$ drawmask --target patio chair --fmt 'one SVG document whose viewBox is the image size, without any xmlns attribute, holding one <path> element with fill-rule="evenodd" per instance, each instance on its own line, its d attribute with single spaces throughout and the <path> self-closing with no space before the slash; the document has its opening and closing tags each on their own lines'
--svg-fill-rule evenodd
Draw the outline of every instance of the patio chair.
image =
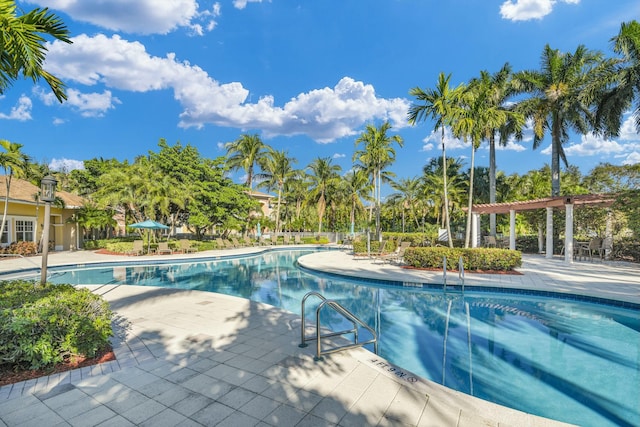
<svg viewBox="0 0 640 427">
<path fill-rule="evenodd" d="M 272 246 L 273 244 L 274 246 L 278 244 L 278 238 L 276 234 L 272 234 L 270 238 Z"/>
<path fill-rule="evenodd" d="M 125 255 L 135 255 L 133 256 L 142 255 L 144 252 L 144 242 L 141 240 L 134 240 L 132 249 L 128 251 L 126 251 Z"/>
<path fill-rule="evenodd" d="M 489 247 L 496 248 L 497 246 L 497 242 L 495 236 L 488 235 L 490 236 L 484 236 L 484 245 L 485 247 Z"/>
<path fill-rule="evenodd" d="M 283 245 L 291 245 L 291 236 L 285 234 L 283 237 Z"/>
<path fill-rule="evenodd" d="M 297 246 L 297 244 L 302 244 L 302 243 L 301 239 L 299 235 L 295 235 L 294 240 L 294 242 Z"/>
<path fill-rule="evenodd" d="M 173 254 L 173 252 L 171 248 L 169 247 L 169 243 L 167 242 L 159 242 L 158 245 L 158 249 L 157 247 L 156 253 L 161 254 L 159 255 L 166 254 Z"/>
<path fill-rule="evenodd" d="M 232 239 L 231 237 L 231 242 L 235 248 L 239 248 L 244 246 L 237 238 L 233 237 Z"/>
<path fill-rule="evenodd" d="M 602 239 L 598 237 L 591 239 L 587 245 L 583 244 L 580 247 L 580 259 L 585 258 L 588 256 L 591 262 L 593 261 L 593 254 L 597 254 L 600 256 L 602 245 Z"/>
<path fill-rule="evenodd" d="M 180 251 L 183 253 L 190 253 L 197 252 L 197 248 L 191 246 L 190 241 L 187 239 L 180 239 L 179 241 Z"/>
<path fill-rule="evenodd" d="M 373 255 L 373 259 L 375 264 L 377 260 L 383 260 L 384 263 L 383 257 L 386 253 L 384 252 L 388 242 L 387 240 L 384 240 L 380 242 L 379 250 L 378 253 Z"/>
</svg>

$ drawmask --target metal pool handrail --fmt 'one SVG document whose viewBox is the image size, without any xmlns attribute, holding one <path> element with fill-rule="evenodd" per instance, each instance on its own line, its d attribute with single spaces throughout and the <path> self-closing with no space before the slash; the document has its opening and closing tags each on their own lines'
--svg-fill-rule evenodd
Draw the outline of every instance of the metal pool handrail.
<svg viewBox="0 0 640 427">
<path fill-rule="evenodd" d="M 304 296 L 301 303 L 301 342 L 299 347 L 303 348 L 307 346 L 306 342 L 316 340 L 316 355 L 313 360 L 322 360 L 322 355 L 358 347 L 373 343 L 374 345 L 374 353 L 378 354 L 378 341 L 376 332 L 363 322 L 356 316 L 336 301 L 327 299 L 318 292 L 311 291 Z M 326 306 L 332 309 L 352 323 L 353 328 L 344 331 L 321 334 L 320 311 Z M 305 332 L 306 325 L 305 316 L 305 304 L 307 299 L 312 296 L 318 297 L 321 301 L 316 310 L 316 325 L 315 323 L 316 332 L 314 336 L 306 337 Z M 321 345 L 321 339 L 331 337 L 344 335 L 346 334 L 353 334 L 354 338 L 353 344 L 339 346 L 323 351 Z M 358 325 L 364 328 L 371 333 L 372 338 L 366 341 L 358 342 Z"/>
</svg>

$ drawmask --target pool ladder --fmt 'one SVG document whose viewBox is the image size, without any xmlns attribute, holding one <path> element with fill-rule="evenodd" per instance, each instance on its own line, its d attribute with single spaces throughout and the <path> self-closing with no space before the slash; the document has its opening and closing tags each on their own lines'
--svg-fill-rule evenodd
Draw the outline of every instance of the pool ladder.
<svg viewBox="0 0 640 427">
<path fill-rule="evenodd" d="M 303 348 L 308 346 L 307 341 L 316 341 L 316 355 L 313 360 L 317 361 L 322 360 L 322 355 L 333 353 L 353 348 L 361 347 L 365 345 L 373 343 L 374 347 L 374 353 L 378 355 L 378 341 L 376 332 L 363 322 L 347 309 L 336 301 L 327 299 L 319 293 L 313 291 L 307 293 L 303 298 L 301 304 L 301 342 L 299 347 Z M 352 323 L 353 328 L 339 332 L 321 333 L 320 316 L 321 310 L 326 307 L 332 309 L 336 312 Z M 305 304 L 307 299 L 312 296 L 318 297 L 321 301 L 316 310 L 316 314 L 315 335 L 307 337 L 305 333 L 306 326 L 305 317 Z M 353 334 L 353 343 L 323 350 L 321 343 L 322 338 L 326 338 L 345 335 L 347 334 Z M 358 325 L 367 330 L 373 337 L 366 341 L 358 341 Z"/>
</svg>

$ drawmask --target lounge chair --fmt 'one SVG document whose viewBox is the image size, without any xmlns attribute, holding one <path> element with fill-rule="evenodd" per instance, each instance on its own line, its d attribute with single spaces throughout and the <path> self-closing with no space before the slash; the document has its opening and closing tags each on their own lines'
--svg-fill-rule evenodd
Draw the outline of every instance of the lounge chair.
<svg viewBox="0 0 640 427">
<path fill-rule="evenodd" d="M 135 255 L 133 256 L 142 255 L 144 252 L 144 242 L 141 240 L 134 240 L 133 243 L 132 249 L 128 251 L 126 251 L 125 255 Z"/>
<path fill-rule="evenodd" d="M 187 239 L 180 239 L 179 241 L 180 251 L 183 253 L 190 253 L 197 252 L 196 248 L 191 246 L 190 241 Z"/>
<path fill-rule="evenodd" d="M 276 234 L 272 234 L 270 240 L 271 240 L 271 244 L 273 245 L 277 245 L 278 243 L 278 238 Z"/>
<path fill-rule="evenodd" d="M 219 249 L 226 249 L 227 247 L 227 246 L 223 240 L 224 239 L 218 238 L 217 237 L 215 241 L 216 243 L 216 248 Z"/>
<path fill-rule="evenodd" d="M 302 243 L 301 239 L 299 235 L 295 235 L 294 240 L 294 242 L 297 246 L 297 244 L 302 244 Z"/>
<path fill-rule="evenodd" d="M 383 255 L 385 255 L 385 249 L 387 246 L 388 241 L 384 240 L 380 242 L 380 244 L 379 249 L 377 254 L 371 255 L 373 256 L 374 264 L 378 259 L 382 260 Z"/>
<path fill-rule="evenodd" d="M 173 254 L 173 252 L 171 248 L 169 246 L 168 242 L 159 242 L 158 245 L 158 249 L 157 247 L 156 253 L 160 254 Z"/>
<path fill-rule="evenodd" d="M 245 246 L 248 247 L 256 246 L 257 243 L 249 237 L 248 236 L 244 236 L 244 238 Z"/>
<path fill-rule="evenodd" d="M 411 242 L 402 242 L 397 248 L 396 250 L 390 253 L 381 255 L 379 258 L 384 262 L 391 262 L 400 263 L 404 261 L 404 256 L 406 249 L 411 246 Z"/>
<path fill-rule="evenodd" d="M 231 237 L 231 242 L 235 248 L 239 248 L 245 246 L 240 242 L 239 242 L 237 238 L 233 237 L 232 239 Z"/>
<path fill-rule="evenodd" d="M 291 245 L 291 236 L 286 234 L 283 237 L 283 245 Z"/>
</svg>

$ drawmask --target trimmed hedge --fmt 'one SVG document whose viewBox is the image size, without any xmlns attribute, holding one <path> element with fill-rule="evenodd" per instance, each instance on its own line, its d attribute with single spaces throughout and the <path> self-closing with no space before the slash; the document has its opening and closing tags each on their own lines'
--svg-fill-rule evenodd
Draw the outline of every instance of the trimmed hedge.
<svg viewBox="0 0 640 427">
<path fill-rule="evenodd" d="M 485 270 L 508 271 L 520 266 L 522 262 L 521 252 L 517 251 L 513 251 L 506 249 L 482 248 L 459 248 L 437 247 L 417 248 L 411 247 L 406 250 L 404 257 L 405 263 L 411 267 L 422 268 L 443 268 L 443 257 L 447 257 L 447 268 L 451 270 L 457 270 L 460 256 L 463 258 L 463 265 L 466 270 Z"/>
<path fill-rule="evenodd" d="M 109 337 L 113 335 L 111 324 L 112 314 L 107 302 L 87 289 L 77 289 L 70 285 L 38 284 L 26 281 L 0 282 L 0 369 L 40 369 L 50 367 L 74 355 L 94 357 L 109 346 Z"/>
</svg>

